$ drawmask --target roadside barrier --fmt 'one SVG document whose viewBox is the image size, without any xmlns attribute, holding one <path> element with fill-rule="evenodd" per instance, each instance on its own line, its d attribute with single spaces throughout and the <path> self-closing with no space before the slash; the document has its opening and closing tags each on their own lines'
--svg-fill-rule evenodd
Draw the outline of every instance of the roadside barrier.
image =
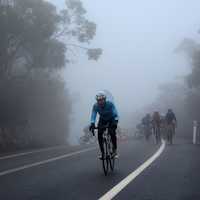
<svg viewBox="0 0 200 200">
<path fill-rule="evenodd" d="M 200 125 L 195 119 L 193 122 L 193 144 L 200 144 Z"/>
</svg>

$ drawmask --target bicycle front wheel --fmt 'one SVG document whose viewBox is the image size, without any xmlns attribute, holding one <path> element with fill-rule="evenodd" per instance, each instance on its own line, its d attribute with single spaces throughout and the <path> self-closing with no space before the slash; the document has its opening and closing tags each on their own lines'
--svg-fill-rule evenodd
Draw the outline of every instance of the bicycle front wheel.
<svg viewBox="0 0 200 200">
<path fill-rule="evenodd" d="M 173 143 L 173 128 L 171 128 L 169 137 L 169 141 L 172 146 Z"/>
<path fill-rule="evenodd" d="M 155 132 L 156 144 L 159 144 L 161 142 L 160 129 L 157 127 L 156 126 Z"/>
<path fill-rule="evenodd" d="M 104 153 L 104 158 L 102 158 L 102 165 L 105 176 L 107 175 L 109 168 L 109 161 L 108 152 L 108 148 L 107 141 L 105 140 L 103 141 Z"/>
<path fill-rule="evenodd" d="M 109 160 L 110 167 L 111 171 L 114 171 L 115 161 L 115 157 L 113 155 Z"/>
<path fill-rule="evenodd" d="M 108 147 L 109 155 L 109 163 L 111 171 L 115 170 L 114 169 L 115 161 L 115 156 L 112 155 L 112 148 L 113 150 L 111 143 L 112 145 L 111 141 L 110 139 Z"/>
<path fill-rule="evenodd" d="M 172 143 L 173 137 L 173 128 L 170 124 L 168 127 L 168 143 L 172 145 L 173 141 Z"/>
</svg>

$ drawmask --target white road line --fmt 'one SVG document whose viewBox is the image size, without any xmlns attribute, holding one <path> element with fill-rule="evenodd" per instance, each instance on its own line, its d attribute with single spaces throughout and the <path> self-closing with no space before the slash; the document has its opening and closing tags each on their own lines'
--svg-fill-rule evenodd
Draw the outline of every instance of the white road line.
<svg viewBox="0 0 200 200">
<path fill-rule="evenodd" d="M 0 176 L 6 175 L 12 173 L 23 170 L 29 168 L 37 166 L 51 162 L 62 159 L 73 156 L 79 154 L 83 153 L 96 149 L 96 147 L 92 147 L 94 148 L 89 148 L 82 150 L 74 152 L 67 154 L 62 155 L 57 157 L 52 158 L 38 162 L 37 162 L 30 164 L 15 168 L 7 170 L 0 172 Z"/>
<path fill-rule="evenodd" d="M 12 158 L 21 156 L 25 155 L 34 154 L 35 153 L 49 151 L 55 149 L 59 149 L 66 148 L 66 146 L 57 146 L 55 147 L 44 148 L 40 149 L 31 151 L 25 152 L 14 154 L 9 155 L 0 157 L 0 160 Z"/>
<path fill-rule="evenodd" d="M 143 164 L 130 174 L 124 179 L 115 186 L 109 191 L 101 197 L 100 196 L 99 200 L 111 200 L 113 198 L 123 189 L 132 181 L 140 174 L 158 158 L 161 154 L 165 148 L 165 143 L 166 142 L 162 141 L 162 144 L 158 151 L 150 158 L 146 161 Z"/>
</svg>

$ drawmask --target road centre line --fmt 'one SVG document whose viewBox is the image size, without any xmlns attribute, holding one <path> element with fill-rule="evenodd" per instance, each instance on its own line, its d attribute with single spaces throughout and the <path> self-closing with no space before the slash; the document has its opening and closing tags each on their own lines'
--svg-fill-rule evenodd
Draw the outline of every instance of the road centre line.
<svg viewBox="0 0 200 200">
<path fill-rule="evenodd" d="M 141 165 L 134 171 L 131 173 L 124 179 L 115 186 L 101 197 L 100 196 L 99 200 L 110 200 L 112 199 L 122 190 L 131 182 L 139 175 L 148 167 L 161 155 L 164 150 L 166 145 L 164 140 L 163 142 L 162 140 L 162 144 L 155 154 L 146 161 Z"/>
</svg>

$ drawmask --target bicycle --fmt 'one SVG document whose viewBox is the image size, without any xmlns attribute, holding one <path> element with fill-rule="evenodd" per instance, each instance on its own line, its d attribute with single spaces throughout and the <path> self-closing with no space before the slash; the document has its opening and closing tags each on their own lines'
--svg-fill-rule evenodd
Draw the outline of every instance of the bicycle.
<svg viewBox="0 0 200 200">
<path fill-rule="evenodd" d="M 112 171 L 114 171 L 115 163 L 115 155 L 113 155 L 113 151 L 111 137 L 109 133 L 108 132 L 108 126 L 104 126 L 102 127 L 95 127 L 95 129 L 104 129 L 103 136 L 103 143 L 104 153 L 104 157 L 102 159 L 102 166 L 105 176 L 107 176 L 109 169 Z"/>
<path fill-rule="evenodd" d="M 172 122 L 171 124 L 167 124 L 167 140 L 170 145 L 174 144 L 173 143 L 173 137 L 175 133 L 175 126 Z"/>
<path fill-rule="evenodd" d="M 148 141 L 149 141 L 150 137 L 152 133 L 151 130 L 151 126 L 149 125 L 144 125 L 143 129 L 144 127 L 143 133 L 144 131 L 145 140 Z"/>
<path fill-rule="evenodd" d="M 153 129 L 155 138 L 156 140 L 156 144 L 157 144 L 161 143 L 161 139 L 160 128 L 159 129 L 158 125 L 155 125 Z"/>
</svg>

